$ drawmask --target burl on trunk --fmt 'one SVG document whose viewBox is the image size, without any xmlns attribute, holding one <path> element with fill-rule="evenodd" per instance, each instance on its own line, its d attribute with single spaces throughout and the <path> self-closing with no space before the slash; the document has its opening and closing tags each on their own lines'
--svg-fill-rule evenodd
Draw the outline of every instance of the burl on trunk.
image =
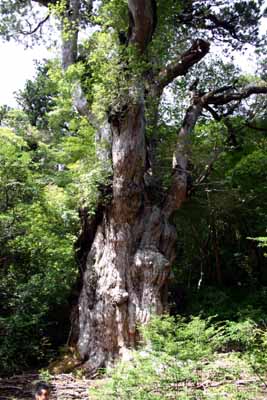
<svg viewBox="0 0 267 400">
<path fill-rule="evenodd" d="M 152 313 L 160 314 L 167 308 L 167 288 L 171 265 L 175 256 L 176 233 L 169 220 L 173 212 L 181 207 L 187 196 L 189 138 L 202 111 L 206 110 L 215 119 L 224 118 L 218 114 L 220 106 L 231 103 L 233 110 L 239 105 L 240 101 L 254 94 L 267 93 L 267 86 L 250 86 L 241 88 L 234 85 L 228 85 L 205 93 L 197 90 L 198 79 L 193 86 L 191 104 L 185 114 L 181 129 L 177 133 L 177 144 L 173 156 L 172 183 L 161 204 L 153 203 L 146 182 L 148 170 L 153 177 L 153 159 L 155 139 L 152 132 L 156 130 L 158 108 L 164 88 L 178 76 L 183 76 L 209 52 L 209 43 L 201 38 L 192 41 L 192 46 L 159 71 L 153 69 L 153 61 L 149 71 L 139 73 L 138 78 L 129 72 L 129 84 L 127 96 L 121 100 L 120 111 L 111 105 L 107 119 L 101 123 L 94 117 L 78 83 L 74 96 L 74 105 L 81 114 L 87 117 L 96 129 L 96 139 L 100 144 L 99 157 L 104 163 L 109 156 L 111 167 L 112 185 L 112 199 L 109 205 L 101 207 L 97 212 L 89 234 L 83 233 L 86 252 L 86 258 L 77 310 L 73 324 L 74 339 L 82 359 L 90 371 L 106 365 L 135 345 L 139 338 L 137 326 L 148 321 Z M 140 60 L 147 61 L 147 48 L 152 39 L 156 24 L 156 2 L 152 0 L 128 0 L 129 20 L 128 36 L 124 40 L 123 46 L 133 46 Z M 63 46 L 63 68 L 67 68 L 75 56 L 75 46 Z M 152 115 L 149 109 L 150 121 L 145 121 L 145 109 L 149 103 L 154 104 Z M 148 147 L 145 138 L 147 126 L 153 121 L 149 129 L 152 134 Z M 101 148 L 101 141 L 109 142 L 110 148 Z M 210 169 L 209 164 L 200 181 L 204 179 Z M 71 40 L 76 40 L 75 30 Z M 68 55 L 67 49 L 72 52 L 72 56 Z M 216 20 L 219 27 L 221 29 L 220 21 Z M 72 4 L 80 0 L 72 0 Z"/>
<path fill-rule="evenodd" d="M 173 211 L 181 206 L 186 197 L 187 165 L 186 156 L 182 152 L 180 139 L 173 167 L 173 184 L 161 207 L 152 203 L 148 195 L 144 177 L 147 172 L 147 157 L 145 107 L 150 97 L 161 96 L 164 87 L 179 75 L 184 75 L 191 66 L 199 61 L 209 51 L 209 46 L 204 40 L 197 40 L 189 50 L 178 57 L 176 62 L 170 65 L 153 77 L 139 76 L 138 80 L 133 78 L 129 79 L 129 91 L 121 112 L 111 110 L 109 117 L 98 131 L 97 137 L 101 140 L 101 135 L 109 132 L 111 148 L 110 155 L 112 167 L 112 202 L 102 210 L 86 260 L 74 329 L 78 351 L 89 370 L 105 366 L 119 356 L 123 355 L 136 344 L 139 338 L 137 326 L 149 321 L 152 313 L 161 314 L 167 307 L 167 290 L 170 268 L 175 256 L 176 231 L 168 221 Z M 146 49 L 152 38 L 156 22 L 156 12 L 154 0 L 129 0 L 129 25 L 128 42 L 135 46 L 140 57 L 144 57 Z M 185 124 L 179 135 L 183 140 L 193 127 L 198 116 L 191 113 L 189 122 Z M 87 116 L 86 103 L 82 101 L 82 92 L 76 98 L 77 109 L 84 110 Z M 157 121 L 156 114 L 151 120 Z"/>
<path fill-rule="evenodd" d="M 83 284 L 78 307 L 78 350 L 83 360 L 87 360 L 87 366 L 91 369 L 103 366 L 112 361 L 119 355 L 123 355 L 128 348 L 134 346 L 138 338 L 137 325 L 148 321 L 151 313 L 162 313 L 166 305 L 166 285 L 174 255 L 175 231 L 169 224 L 162 211 L 157 207 L 151 204 L 146 193 L 144 182 L 146 152 L 145 137 L 144 100 L 143 89 L 139 84 L 138 102 L 134 104 L 129 104 L 124 116 L 110 121 L 112 134 L 113 194 L 111 205 L 104 210 L 101 223 L 97 227 L 94 239 L 86 261 L 86 268 L 83 278 Z"/>
</svg>

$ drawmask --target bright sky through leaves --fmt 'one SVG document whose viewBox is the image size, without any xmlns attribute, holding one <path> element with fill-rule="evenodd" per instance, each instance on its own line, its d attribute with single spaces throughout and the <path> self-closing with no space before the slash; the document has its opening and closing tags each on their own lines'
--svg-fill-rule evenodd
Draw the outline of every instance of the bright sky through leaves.
<svg viewBox="0 0 267 400">
<path fill-rule="evenodd" d="M 12 42 L 5 42 L 7 43 L 0 42 L 1 61 L 0 68 L 0 105 L 7 104 L 14 107 L 16 103 L 14 96 L 14 92 L 23 88 L 26 80 L 32 78 L 35 73 L 35 60 L 41 60 L 49 57 L 50 54 L 44 46 L 39 45 L 32 49 L 25 49 L 23 45 Z"/>
<path fill-rule="evenodd" d="M 16 101 L 13 94 L 21 88 L 22 90 L 27 79 L 32 79 L 35 74 L 35 62 L 36 60 L 40 61 L 44 59 L 50 58 L 52 53 L 47 50 L 45 46 L 38 44 L 33 48 L 25 49 L 22 44 L 17 44 L 13 41 L 9 42 L 4 42 L 0 41 L 0 51 L 1 55 L 0 72 L 0 106 L 4 104 L 11 106 L 16 106 Z M 244 56 L 239 54 L 235 56 L 236 61 L 245 72 L 253 74 L 256 66 L 254 52 L 250 48 Z M 264 18 L 261 27 L 261 34 L 267 34 L 267 18 Z M 264 7 L 267 7 L 267 0 L 265 0 Z"/>
</svg>

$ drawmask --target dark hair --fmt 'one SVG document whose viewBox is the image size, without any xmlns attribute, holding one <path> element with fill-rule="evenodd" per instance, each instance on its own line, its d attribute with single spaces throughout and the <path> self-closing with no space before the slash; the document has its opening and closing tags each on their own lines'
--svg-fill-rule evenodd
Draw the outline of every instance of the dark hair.
<svg viewBox="0 0 267 400">
<path fill-rule="evenodd" d="M 35 387 L 34 392 L 35 397 L 36 395 L 40 395 L 43 389 L 44 390 L 48 390 L 46 391 L 50 392 L 50 385 L 45 382 L 38 382 Z"/>
</svg>

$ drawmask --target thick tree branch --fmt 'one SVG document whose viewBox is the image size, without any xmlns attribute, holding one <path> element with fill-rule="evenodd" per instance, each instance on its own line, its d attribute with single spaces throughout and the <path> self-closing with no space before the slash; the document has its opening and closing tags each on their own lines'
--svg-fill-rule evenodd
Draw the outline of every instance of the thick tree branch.
<svg viewBox="0 0 267 400">
<path fill-rule="evenodd" d="M 77 47 L 79 27 L 80 11 L 81 4 L 80 0 L 70 0 L 67 8 L 65 11 L 64 16 L 62 20 L 62 66 L 65 71 L 70 65 L 75 64 L 77 57 Z"/>
<path fill-rule="evenodd" d="M 235 102 L 231 109 L 234 110 L 237 101 L 238 103 L 254 94 L 267 94 L 267 86 L 247 86 L 238 90 L 233 87 L 226 86 L 199 96 L 194 96 L 193 103 L 187 111 L 181 128 L 178 134 L 178 138 L 175 152 L 173 156 L 173 167 L 172 182 L 164 204 L 164 214 L 168 217 L 177 209 L 179 209 L 187 197 L 188 158 L 190 151 L 190 141 L 189 137 L 193 130 L 200 115 L 201 115 L 203 108 L 207 109 L 218 122 L 223 117 L 212 107 L 209 105 L 218 106 L 225 105 L 234 101 Z M 225 91 L 222 95 L 221 93 Z"/>
<path fill-rule="evenodd" d="M 81 7 L 81 0 L 70 0 L 64 13 L 64 17 L 62 19 L 62 66 L 63 70 L 67 70 L 68 67 L 76 63 L 77 59 L 77 50 L 79 27 Z M 97 118 L 93 114 L 90 109 L 85 95 L 83 92 L 80 82 L 77 82 L 74 89 L 73 94 L 73 104 L 79 114 L 86 117 L 93 127 L 97 129 L 99 128 Z M 87 6 L 87 10 L 92 10 L 93 4 L 93 0 L 89 0 Z"/>
<path fill-rule="evenodd" d="M 218 112 L 212 108 L 212 107 L 207 104 L 205 107 L 206 110 L 211 114 L 215 121 L 219 122 L 222 119 L 222 115 L 218 114 Z"/>
<path fill-rule="evenodd" d="M 187 111 L 181 128 L 179 132 L 178 137 L 176 149 L 173 155 L 173 166 L 172 183 L 163 208 L 166 216 L 169 217 L 175 209 L 180 208 L 183 203 L 186 199 L 187 195 L 187 182 L 189 173 L 188 170 L 188 161 L 190 150 L 190 141 L 189 136 L 192 132 L 198 119 L 201 114 L 203 106 L 199 98 Z"/>
<path fill-rule="evenodd" d="M 73 93 L 72 100 L 73 98 L 73 104 L 76 109 L 81 116 L 85 116 L 93 127 L 97 129 L 99 129 L 99 122 L 98 122 L 96 117 L 90 109 L 85 95 L 82 90 L 80 82 L 77 82 L 74 90 Z"/>
<path fill-rule="evenodd" d="M 142 54 L 151 40 L 155 29 L 156 23 L 156 0 L 128 0 L 129 18 L 129 30 L 128 34 L 129 38 L 129 42 L 138 46 Z"/>
<path fill-rule="evenodd" d="M 159 74 L 155 79 L 157 83 L 158 87 L 162 89 L 174 80 L 176 77 L 185 75 L 192 66 L 196 64 L 209 52 L 210 44 L 206 41 L 202 39 L 196 39 L 193 43 L 190 49 L 181 55 L 179 57 L 176 61 L 166 66 Z"/>
<path fill-rule="evenodd" d="M 197 39 L 197 40 L 193 42 L 191 48 L 181 55 L 179 57 L 176 61 L 170 64 L 165 68 L 156 76 L 150 77 L 151 84 L 150 85 L 149 96 L 155 103 L 155 99 L 160 99 L 164 88 L 166 86 L 174 80 L 177 76 L 185 75 L 192 66 L 200 61 L 209 51 L 209 43 L 201 39 Z M 152 170 L 155 163 L 155 149 L 156 139 L 152 137 L 150 140 L 150 150 L 149 155 L 150 163 Z M 198 78 L 193 84 L 191 90 L 198 85 Z M 155 130 L 155 124 L 154 127 Z"/>
<path fill-rule="evenodd" d="M 267 94 L 267 86 L 247 86 L 247 87 L 237 90 L 233 89 L 232 91 L 228 89 L 226 93 L 219 95 L 218 95 L 214 92 L 207 93 L 207 94 L 203 96 L 202 100 L 204 105 L 205 104 L 219 106 L 227 104 L 233 101 L 240 101 L 245 99 L 255 94 Z"/>
</svg>

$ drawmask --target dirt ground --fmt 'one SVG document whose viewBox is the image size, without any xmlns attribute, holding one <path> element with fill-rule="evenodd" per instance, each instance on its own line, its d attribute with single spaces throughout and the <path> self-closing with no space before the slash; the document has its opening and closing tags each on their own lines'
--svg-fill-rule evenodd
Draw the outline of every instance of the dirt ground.
<svg viewBox="0 0 267 400">
<path fill-rule="evenodd" d="M 91 384 L 92 386 L 92 380 L 82 378 L 76 378 L 70 374 L 59 374 L 51 377 L 49 381 L 52 389 L 51 400 L 70 400 L 75 399 L 84 400 L 88 400 L 88 389 Z M 33 392 L 34 386 L 38 381 L 43 380 L 41 376 L 36 373 L 31 373 L 33 374 L 17 375 L 7 378 L 0 378 L 0 400 L 28 400 L 33 399 Z"/>
</svg>

